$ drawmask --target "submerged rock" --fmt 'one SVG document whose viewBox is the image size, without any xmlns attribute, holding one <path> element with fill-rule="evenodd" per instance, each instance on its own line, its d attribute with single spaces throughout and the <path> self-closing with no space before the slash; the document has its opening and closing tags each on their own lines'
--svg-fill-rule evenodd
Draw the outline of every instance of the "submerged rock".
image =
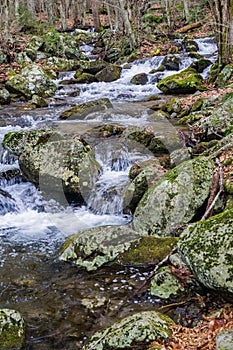
<svg viewBox="0 0 233 350">
<path fill-rule="evenodd" d="M 87 345 L 83 347 L 83 350 L 87 350 L 89 349 L 96 350 L 119 349 L 128 349 L 132 347 L 136 349 L 141 349 L 145 347 L 147 343 L 149 343 L 157 339 L 167 339 L 172 333 L 170 326 L 174 323 L 169 317 L 154 311 L 145 311 L 127 317 L 115 323 L 111 326 L 102 331 L 95 333 L 90 340 Z"/>
<path fill-rule="evenodd" d="M 178 243 L 178 248 L 183 259 L 188 266 L 202 284 L 209 288 L 217 290 L 223 293 L 232 295 L 233 291 L 233 281 L 232 277 L 233 265 L 233 210 L 229 210 L 208 219 L 198 222 L 190 226 L 186 229 L 182 233 Z"/>
<path fill-rule="evenodd" d="M 12 309 L 0 309 L 0 349 L 3 350 L 20 350 L 22 347 L 24 342 L 25 336 L 25 330 L 24 321 L 20 313 L 19 312 Z"/>
<path fill-rule="evenodd" d="M 158 271 L 155 276 L 151 279 L 151 284 L 150 291 L 151 295 L 158 297 L 162 299 L 168 299 L 172 296 L 175 296 L 180 292 L 184 291 L 184 288 L 176 276 L 174 276 L 169 268 L 170 267 L 163 267 L 158 270 Z"/>
<path fill-rule="evenodd" d="M 83 119 L 88 115 L 92 113 L 102 111 L 112 107 L 112 105 L 109 99 L 107 98 L 102 98 L 100 99 L 80 104 L 77 105 L 65 111 L 60 115 L 60 119 Z"/>
<path fill-rule="evenodd" d="M 180 94 L 193 93 L 200 89 L 202 91 L 206 89 L 203 85 L 203 79 L 202 77 L 195 69 L 189 68 L 178 73 L 164 78 L 160 80 L 157 86 L 160 90 L 166 94 Z"/>
<path fill-rule="evenodd" d="M 78 135 L 69 136 L 55 131 L 51 128 L 45 128 L 36 130 L 12 132 L 5 135 L 3 142 L 3 146 L 19 157 L 19 164 L 23 177 L 35 184 L 51 198 L 64 202 L 64 193 L 67 198 L 68 202 L 82 203 L 91 190 L 98 175 L 100 169 L 99 164 L 95 161 L 92 147 L 83 139 Z"/>
<path fill-rule="evenodd" d="M 29 65 L 22 70 L 22 72 L 13 76 L 6 82 L 6 86 L 9 91 L 25 97 L 29 99 L 35 94 L 41 97 L 48 97 L 54 95 L 56 89 L 56 85 L 46 74 L 43 69 L 35 65 Z"/>
<path fill-rule="evenodd" d="M 175 233 L 178 226 L 186 224 L 191 221 L 203 205 L 208 197 L 212 184 L 212 176 L 214 168 L 214 163 L 206 157 L 199 157 L 192 160 L 185 161 L 173 169 L 167 172 L 156 184 L 149 188 L 139 203 L 135 211 L 133 223 L 136 230 L 145 234 L 160 236 L 169 236 Z"/>
</svg>

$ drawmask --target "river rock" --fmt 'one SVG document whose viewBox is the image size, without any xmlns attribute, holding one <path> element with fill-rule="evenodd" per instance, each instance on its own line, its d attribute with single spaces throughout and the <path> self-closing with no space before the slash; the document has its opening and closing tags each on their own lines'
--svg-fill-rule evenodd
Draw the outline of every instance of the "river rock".
<svg viewBox="0 0 233 350">
<path fill-rule="evenodd" d="M 32 98 L 32 95 L 36 94 L 41 97 L 48 97 L 54 95 L 56 89 L 56 85 L 45 73 L 42 68 L 35 65 L 29 65 L 23 69 L 20 73 L 13 76 L 6 82 L 6 87 L 9 91 L 17 94 L 22 95 L 28 99 Z"/>
<path fill-rule="evenodd" d="M 172 332 L 170 327 L 174 322 L 167 316 L 155 311 L 145 311 L 127 317 L 115 323 L 111 326 L 101 331 L 94 334 L 86 346 L 83 347 L 83 350 L 87 350 L 89 349 L 96 350 L 119 349 L 128 349 L 134 346 L 141 349 L 145 347 L 147 343 L 149 343 L 157 339 L 165 339 L 171 336 Z"/>
<path fill-rule="evenodd" d="M 102 98 L 97 100 L 91 101 L 85 103 L 79 104 L 65 111 L 61 114 L 59 118 L 62 119 L 71 119 L 69 120 L 76 119 L 83 119 L 88 115 L 92 113 L 102 111 L 112 107 L 112 105 L 109 99 L 107 98 Z"/>
<path fill-rule="evenodd" d="M 134 213 L 135 210 L 139 202 L 144 194 L 148 189 L 151 186 L 157 181 L 165 174 L 166 170 L 159 164 L 157 160 L 152 159 L 147 161 L 140 165 L 136 164 L 132 170 L 129 171 L 131 175 L 137 171 L 136 167 L 141 169 L 137 176 L 133 180 L 127 187 L 123 195 L 123 204 L 124 212 Z"/>
<path fill-rule="evenodd" d="M 208 197 L 212 184 L 212 176 L 214 168 L 214 163 L 206 157 L 199 157 L 192 160 L 185 161 L 173 169 L 167 172 L 155 185 L 151 186 L 142 198 L 137 207 L 134 216 L 133 224 L 135 229 L 143 234 L 147 234 L 164 237 L 169 236 L 174 234 L 179 226 L 186 224 L 191 221 L 203 205 Z"/>
<path fill-rule="evenodd" d="M 132 242 L 129 248 L 124 252 L 119 254 L 115 261 L 118 263 L 127 266 L 142 266 L 144 267 L 148 265 L 155 265 L 165 258 L 177 244 L 177 238 L 175 237 L 164 238 L 151 236 L 142 236 L 138 241 Z"/>
<path fill-rule="evenodd" d="M 148 82 L 148 78 L 146 73 L 140 73 L 135 75 L 134 75 L 130 81 L 131 84 L 138 85 L 144 85 Z"/>
<path fill-rule="evenodd" d="M 174 55 L 166 55 L 162 61 L 161 64 L 163 66 L 168 70 L 179 70 L 179 64 L 180 62 L 179 57 L 178 57 Z"/>
<path fill-rule="evenodd" d="M 8 104 L 10 101 L 10 94 L 8 90 L 4 88 L 0 89 L 0 104 Z"/>
<path fill-rule="evenodd" d="M 188 38 L 185 38 L 182 42 L 182 44 L 184 48 L 187 52 L 194 52 L 198 51 L 199 47 L 196 41 L 193 40 Z"/>
<path fill-rule="evenodd" d="M 193 62 L 190 66 L 190 68 L 191 68 L 195 69 L 198 73 L 202 73 L 206 68 L 212 64 L 213 63 L 209 60 L 204 58 L 200 58 L 200 59 Z"/>
<path fill-rule="evenodd" d="M 20 350 L 22 347 L 24 342 L 25 336 L 25 330 L 24 321 L 21 315 L 18 311 L 11 309 L 0 309 L 0 349 L 3 350 Z"/>
<path fill-rule="evenodd" d="M 166 94 L 180 94 L 193 93 L 197 91 L 198 90 L 205 90 L 205 87 L 203 85 L 203 79 L 201 75 L 194 69 L 190 68 L 187 69 L 182 71 L 176 74 L 166 77 L 159 81 L 160 82 L 156 85 L 160 90 Z"/>
<path fill-rule="evenodd" d="M 92 147 L 83 139 L 78 135 L 69 136 L 55 131 L 51 128 L 45 128 L 36 130 L 12 132 L 5 135 L 3 146 L 19 157 L 19 165 L 24 178 L 40 187 L 41 191 L 45 192 L 49 198 L 54 198 L 67 205 L 64 195 L 67 197 L 68 202 L 81 203 L 85 200 L 93 187 L 100 170 L 99 164 L 95 161 Z"/>
<path fill-rule="evenodd" d="M 194 123 L 196 130 L 200 129 L 207 140 L 216 139 L 220 138 L 222 136 L 226 136 L 227 133 L 230 133 L 233 128 L 233 122 L 232 118 L 233 110 L 233 96 L 228 96 L 230 97 L 218 107 L 214 109 L 210 116 L 207 117 L 203 119 L 199 122 L 195 124 Z"/>
<path fill-rule="evenodd" d="M 67 261 L 74 263 L 78 266 L 82 267 L 86 267 L 88 271 L 95 270 L 101 266 L 116 259 L 117 256 L 127 250 L 130 246 L 132 242 L 137 242 L 141 235 L 127 226 L 104 226 L 89 229 L 70 237 L 65 244 L 61 259 Z"/>
<path fill-rule="evenodd" d="M 78 69 L 85 73 L 92 74 L 90 75 L 94 75 L 96 74 L 102 70 L 109 65 L 109 64 L 102 60 L 96 60 L 94 61 L 80 61 L 79 64 Z"/>
<path fill-rule="evenodd" d="M 119 79 L 121 75 L 122 67 L 114 64 L 109 64 L 108 66 L 103 69 L 95 75 L 98 81 L 109 82 L 115 81 L 115 80 Z"/>
<path fill-rule="evenodd" d="M 75 79 L 74 83 L 89 83 L 96 82 L 97 80 L 95 76 L 89 73 L 82 72 L 80 71 L 76 71 L 75 76 L 74 74 Z"/>
<path fill-rule="evenodd" d="M 150 291 L 151 295 L 155 296 L 162 299 L 168 299 L 173 296 L 177 296 L 180 292 L 184 291 L 184 288 L 178 278 L 174 275 L 172 273 L 169 267 L 163 267 L 159 269 L 155 275 L 151 280 L 151 284 Z"/>
<path fill-rule="evenodd" d="M 178 242 L 178 248 L 183 259 L 199 281 L 205 286 L 223 293 L 232 295 L 233 291 L 233 286 L 232 271 L 233 267 L 232 263 L 233 251 L 233 210 L 228 210 L 206 220 L 200 221 L 191 225 L 183 231 Z"/>
<path fill-rule="evenodd" d="M 232 350 L 233 348 L 233 328 L 229 328 L 231 329 L 224 330 L 219 332 L 216 337 L 216 350 Z"/>
</svg>

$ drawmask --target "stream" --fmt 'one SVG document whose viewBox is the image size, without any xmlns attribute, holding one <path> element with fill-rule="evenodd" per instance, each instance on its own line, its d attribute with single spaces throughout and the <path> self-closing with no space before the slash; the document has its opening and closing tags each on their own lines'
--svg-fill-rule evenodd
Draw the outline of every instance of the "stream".
<svg viewBox="0 0 233 350">
<path fill-rule="evenodd" d="M 8 193 L 10 197 L 0 196 L 0 251 L 1 255 L 0 300 L 0 308 L 12 308 L 20 311 L 26 323 L 26 341 L 23 350 L 81 349 L 86 339 L 95 331 L 108 325 L 118 319 L 137 311 L 155 309 L 162 305 L 162 301 L 150 296 L 149 290 L 132 297 L 133 293 L 143 282 L 150 272 L 148 269 L 117 266 L 107 266 L 96 272 L 88 272 L 58 260 L 62 245 L 70 235 L 91 227 L 106 225 L 125 225 L 131 221 L 131 216 L 123 213 L 122 202 L 122 193 L 129 182 L 128 173 L 133 164 L 153 157 L 148 150 L 128 149 L 125 145 L 114 143 L 105 139 L 94 143 L 96 159 L 102 166 L 102 173 L 88 197 L 87 204 L 81 207 L 62 205 L 53 200 L 46 200 L 34 185 L 23 180 L 20 175 L 17 159 L 0 146 L 0 188 Z M 6 133 L 11 131 L 33 129 L 48 125 L 52 125 L 63 131 L 73 131 L 86 135 L 89 130 L 100 125 L 112 123 L 126 127 L 132 125 L 158 127 L 175 134 L 177 129 L 168 121 L 164 121 L 160 127 L 150 119 L 149 103 L 142 101 L 147 97 L 161 93 L 156 86 L 156 79 L 177 73 L 173 71 L 149 73 L 160 65 L 163 57 L 154 57 L 136 61 L 123 68 L 121 78 L 112 83 L 64 84 L 67 79 L 73 79 L 74 72 L 62 72 L 56 82 L 58 86 L 55 96 L 49 99 L 49 107 L 33 110 L 22 109 L 23 104 L 13 104 L 0 110 L 0 144 Z M 60 114 L 72 105 L 106 97 L 111 100 L 113 107 L 110 111 L 94 113 L 81 120 L 70 120 L 62 121 L 58 119 Z M 199 46 L 199 53 L 215 62 L 216 46 L 211 38 L 196 39 Z M 148 83 L 144 85 L 131 85 L 130 80 L 136 73 L 148 73 Z M 180 69 L 186 69 L 193 60 L 185 53 L 180 56 Z M 93 48 L 84 46 L 83 50 L 88 53 Z M 80 94 L 74 97 L 73 91 L 80 89 Z M 208 67 L 203 73 L 204 78 L 208 73 Z"/>
</svg>

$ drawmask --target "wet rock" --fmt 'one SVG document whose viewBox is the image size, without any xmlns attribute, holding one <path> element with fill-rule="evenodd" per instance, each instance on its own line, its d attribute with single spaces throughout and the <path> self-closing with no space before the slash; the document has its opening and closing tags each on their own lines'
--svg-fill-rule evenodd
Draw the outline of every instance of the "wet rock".
<svg viewBox="0 0 233 350">
<path fill-rule="evenodd" d="M 130 81 L 131 84 L 138 85 L 144 85 L 148 82 L 148 78 L 146 73 L 140 73 L 132 77 L 132 79 Z"/>
<path fill-rule="evenodd" d="M 166 55 L 164 59 L 162 60 L 161 65 L 165 67 L 168 70 L 179 70 L 179 64 L 180 62 L 179 57 L 178 57 L 174 55 Z"/>
<path fill-rule="evenodd" d="M 19 312 L 12 309 L 0 309 L 0 346 L 1 350 L 20 350 L 22 347 L 24 342 L 25 336 L 24 320 Z"/>
<path fill-rule="evenodd" d="M 190 66 L 190 68 L 191 68 L 195 69 L 198 73 L 202 73 L 206 68 L 212 64 L 212 62 L 211 61 L 204 58 L 202 58 L 198 60 L 193 62 Z"/>
<path fill-rule="evenodd" d="M 97 80 L 95 76 L 89 73 L 88 73 L 77 71 L 74 76 L 76 80 L 75 79 L 75 83 L 89 83 L 96 82 Z"/>
<path fill-rule="evenodd" d="M 6 82 L 6 86 L 9 91 L 17 94 L 22 95 L 28 99 L 29 99 L 35 94 L 41 97 L 48 97 L 54 95 L 56 90 L 56 86 L 54 82 L 49 78 L 41 68 L 35 65 L 31 65 L 24 68 L 21 73 L 13 76 Z"/>
<path fill-rule="evenodd" d="M 212 176 L 214 168 L 214 163 L 206 157 L 199 157 L 182 163 L 173 169 L 167 172 L 155 185 L 151 186 L 142 198 L 137 207 L 134 216 L 133 224 L 135 229 L 139 232 L 156 236 L 166 237 L 175 234 L 178 227 L 191 221 L 201 208 L 208 197 L 212 184 Z"/>
<path fill-rule="evenodd" d="M 233 253 L 233 210 L 229 210 L 209 218 L 211 219 L 200 221 L 191 225 L 182 232 L 178 244 L 178 248 L 183 259 L 199 281 L 205 286 L 211 289 L 213 289 L 224 294 L 232 295 L 233 291 L 232 269 L 233 269 L 232 261 Z"/>
<path fill-rule="evenodd" d="M 92 113 L 102 111 L 112 107 L 112 105 L 109 99 L 107 98 L 104 98 L 96 100 L 80 104 L 77 105 L 65 111 L 61 114 L 59 118 L 62 119 L 71 119 L 69 120 L 76 119 L 83 119 L 88 115 Z"/>
<path fill-rule="evenodd" d="M 144 348 L 146 344 L 154 340 L 159 339 L 165 339 L 171 336 L 172 332 L 170 326 L 174 323 L 169 317 L 157 312 L 153 311 L 145 311 L 127 317 L 115 323 L 111 326 L 102 331 L 95 333 L 90 340 L 87 345 L 83 347 L 83 350 L 94 349 L 92 350 L 123 349 L 127 349 L 133 347 L 140 348 Z"/>
<path fill-rule="evenodd" d="M 119 254 L 116 260 L 119 263 L 128 266 L 140 266 L 153 265 L 157 264 L 169 254 L 172 249 L 176 246 L 177 242 L 177 238 L 172 237 L 166 238 L 161 238 L 150 236 L 143 236 L 138 241 L 131 243 L 129 249 L 123 253 Z"/>
<path fill-rule="evenodd" d="M 173 296 L 177 296 L 180 292 L 184 291 L 184 288 L 180 282 L 177 277 L 174 276 L 169 268 L 170 267 L 163 267 L 158 270 L 158 271 L 155 276 L 151 279 L 151 284 L 150 291 L 151 295 L 155 296 L 162 299 L 168 299 Z"/>
<path fill-rule="evenodd" d="M 193 93 L 200 89 L 202 91 L 206 89 L 203 85 L 203 79 L 201 75 L 195 70 L 189 68 L 178 73 L 167 77 L 159 81 L 158 85 L 157 86 L 160 90 L 166 94 L 180 94 Z"/>
<path fill-rule="evenodd" d="M 36 107 L 47 107 L 48 105 L 47 101 L 43 98 L 37 95 L 33 95 L 32 98 L 32 104 L 35 104 Z"/>
<path fill-rule="evenodd" d="M 0 104 L 8 104 L 10 101 L 11 100 L 9 91 L 7 89 L 3 88 L 1 89 L 0 90 Z"/>
<path fill-rule="evenodd" d="M 126 226 L 103 226 L 89 229 L 70 237 L 65 244 L 61 258 L 62 260 L 71 262 L 81 267 L 86 267 L 88 271 L 95 270 L 103 265 L 116 259 L 117 256 L 127 250 L 130 246 L 132 242 L 136 242 L 140 239 L 140 234 Z"/>
<path fill-rule="evenodd" d="M 94 75 L 96 74 L 102 70 L 109 65 L 104 61 L 102 60 L 96 60 L 94 61 L 84 61 L 86 62 L 80 61 L 78 69 L 85 73 L 92 74 L 90 75 Z"/>
<path fill-rule="evenodd" d="M 137 165 L 136 166 L 141 168 L 139 173 L 127 187 L 123 195 L 123 207 L 125 213 L 134 213 L 135 210 L 139 202 L 144 194 L 148 189 L 151 186 L 157 181 L 165 174 L 166 170 L 159 164 L 157 160 L 152 160 L 145 162 L 147 164 L 141 164 L 141 167 Z M 130 171 L 131 177 L 133 172 L 135 172 L 135 165 L 134 169 Z"/>
<path fill-rule="evenodd" d="M 122 67 L 114 64 L 109 64 L 108 66 L 103 69 L 95 75 L 98 81 L 111 82 L 116 80 L 120 78 L 122 69 Z"/>
<path fill-rule="evenodd" d="M 56 57 L 50 57 L 46 59 L 45 58 L 43 65 L 43 66 L 45 70 L 48 66 L 50 69 L 50 67 L 59 72 L 68 71 L 73 70 L 75 66 L 76 68 L 76 64 L 75 60 L 70 60 L 62 58 Z"/>
<path fill-rule="evenodd" d="M 3 146 L 19 157 L 19 164 L 23 177 L 37 185 L 49 198 L 53 198 L 67 205 L 67 202 L 82 203 L 90 192 L 99 173 L 99 164 L 95 161 L 93 151 L 90 145 L 78 135 L 70 136 L 57 132 L 50 128 L 45 128 L 36 130 L 13 132 L 6 134 L 3 142 Z"/>
<path fill-rule="evenodd" d="M 190 39 L 187 38 L 183 40 L 182 43 L 182 44 L 184 48 L 187 52 L 195 52 L 199 50 L 198 44 L 194 41 L 195 40 Z"/>
<path fill-rule="evenodd" d="M 224 330 L 219 332 L 216 337 L 216 350 L 232 350 L 233 348 L 233 328 L 229 328 L 231 329 Z"/>
</svg>

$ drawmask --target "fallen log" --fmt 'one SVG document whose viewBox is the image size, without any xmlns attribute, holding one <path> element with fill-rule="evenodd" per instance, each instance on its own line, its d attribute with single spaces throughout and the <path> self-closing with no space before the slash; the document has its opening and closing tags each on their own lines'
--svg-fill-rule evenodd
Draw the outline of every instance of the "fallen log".
<svg viewBox="0 0 233 350">
<path fill-rule="evenodd" d="M 183 27 L 177 30 L 176 31 L 176 32 L 181 33 L 185 33 L 193 29 L 195 29 L 200 27 L 205 23 L 202 21 L 198 21 L 200 22 L 197 22 L 186 25 Z"/>
</svg>

